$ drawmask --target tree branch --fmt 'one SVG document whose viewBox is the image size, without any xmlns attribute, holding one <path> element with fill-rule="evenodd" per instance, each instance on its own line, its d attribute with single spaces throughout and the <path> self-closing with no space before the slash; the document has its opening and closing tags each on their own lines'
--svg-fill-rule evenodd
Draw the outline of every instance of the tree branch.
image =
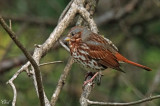
<svg viewBox="0 0 160 106">
<path fill-rule="evenodd" d="M 78 11 L 83 18 L 89 23 L 90 28 L 94 33 L 98 33 L 98 29 L 92 17 L 90 17 L 90 13 L 82 6 L 79 6 L 78 9 Z"/>
<path fill-rule="evenodd" d="M 59 42 L 63 48 L 64 47 L 69 53 L 70 51 L 70 50 L 60 39 Z"/>
<path fill-rule="evenodd" d="M 41 106 L 44 106 L 45 105 L 44 101 L 43 86 L 41 79 L 42 79 L 40 74 L 40 70 L 39 67 L 35 61 L 30 54 L 19 41 L 16 37 L 15 33 L 13 32 L 5 22 L 1 16 L 0 19 L 0 23 L 2 26 L 6 31 L 12 39 L 21 50 L 24 54 L 26 57 L 30 62 L 34 68 L 35 70 L 35 74 L 38 87 L 38 90 L 40 102 Z"/>
<path fill-rule="evenodd" d="M 52 96 L 51 101 L 51 106 L 55 106 L 55 104 L 58 98 L 62 88 L 64 86 L 65 82 L 70 70 L 72 65 L 74 62 L 72 57 L 70 57 L 67 64 L 64 69 L 63 73 L 62 73 L 58 82 L 58 84 L 55 91 Z"/>
<path fill-rule="evenodd" d="M 12 106 L 15 106 L 16 102 L 17 95 L 17 91 L 13 82 L 18 76 L 19 74 L 25 70 L 28 70 L 28 66 L 30 65 L 29 62 L 27 64 L 21 67 L 22 68 L 18 70 L 7 83 L 8 85 L 9 83 L 11 87 L 12 87 L 14 95 L 12 102 Z"/>
<path fill-rule="evenodd" d="M 88 106 L 88 102 L 87 99 L 89 96 L 92 90 L 93 86 L 92 87 L 93 83 L 94 82 L 90 82 L 88 83 L 84 86 L 83 91 L 80 98 L 80 102 L 81 106 Z"/>
<path fill-rule="evenodd" d="M 147 98 L 146 98 L 136 101 L 125 103 L 116 103 L 104 102 L 100 102 L 87 100 L 88 104 L 101 105 L 115 106 L 128 106 L 142 103 L 156 99 L 160 98 L 160 95 L 155 95 L 157 96 L 151 96 Z"/>
<path fill-rule="evenodd" d="M 52 61 L 54 62 L 50 62 L 39 64 L 39 66 L 42 66 L 51 64 L 62 63 L 64 61 Z"/>
</svg>

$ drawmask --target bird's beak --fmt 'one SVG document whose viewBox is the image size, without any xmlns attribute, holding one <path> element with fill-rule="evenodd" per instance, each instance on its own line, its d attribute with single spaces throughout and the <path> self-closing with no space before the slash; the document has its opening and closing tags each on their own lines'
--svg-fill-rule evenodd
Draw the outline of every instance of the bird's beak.
<svg viewBox="0 0 160 106">
<path fill-rule="evenodd" d="M 70 37 L 67 37 L 63 40 L 67 41 L 70 41 Z"/>
</svg>

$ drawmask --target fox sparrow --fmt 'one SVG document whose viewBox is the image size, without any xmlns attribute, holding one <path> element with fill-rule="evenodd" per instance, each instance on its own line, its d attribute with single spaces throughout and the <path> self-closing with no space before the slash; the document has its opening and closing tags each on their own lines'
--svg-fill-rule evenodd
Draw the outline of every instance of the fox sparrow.
<svg viewBox="0 0 160 106">
<path fill-rule="evenodd" d="M 131 64 L 149 71 L 153 70 L 151 69 L 150 68 L 139 64 L 131 61 L 127 59 L 119 53 L 118 54 L 118 50 L 116 47 L 111 41 L 104 37 L 92 32 L 88 28 L 80 26 L 76 26 L 72 28 L 69 33 L 65 39 L 67 41 L 69 41 L 69 46 L 71 55 L 77 63 L 78 63 L 88 70 L 94 72 L 92 71 L 97 72 L 91 79 L 92 81 L 98 73 L 99 71 L 104 70 L 108 68 L 111 68 L 120 71 L 124 72 L 123 71 L 120 67 L 120 62 L 123 62 Z"/>
</svg>

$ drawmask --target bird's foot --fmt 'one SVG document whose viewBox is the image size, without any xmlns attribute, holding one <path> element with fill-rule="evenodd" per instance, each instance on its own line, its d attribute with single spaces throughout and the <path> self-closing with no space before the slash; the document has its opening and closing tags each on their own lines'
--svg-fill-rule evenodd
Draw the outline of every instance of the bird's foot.
<svg viewBox="0 0 160 106">
<path fill-rule="evenodd" d="M 86 82 L 85 80 L 83 86 L 84 86 L 89 83 L 93 82 L 93 81 L 95 78 L 99 73 L 100 72 L 96 72 L 92 77 L 91 79 L 88 79 L 88 77 L 90 73 L 87 75 L 86 80 Z"/>
</svg>

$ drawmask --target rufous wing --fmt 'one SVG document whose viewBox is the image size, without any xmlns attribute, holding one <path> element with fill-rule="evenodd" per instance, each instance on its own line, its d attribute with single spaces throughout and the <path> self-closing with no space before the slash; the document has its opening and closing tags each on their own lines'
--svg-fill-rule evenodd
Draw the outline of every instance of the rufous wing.
<svg viewBox="0 0 160 106">
<path fill-rule="evenodd" d="M 101 46 L 88 45 L 88 47 L 90 48 L 89 52 L 88 50 L 90 58 L 95 59 L 98 63 L 99 64 L 103 66 L 115 69 L 119 71 L 125 72 L 121 69 L 120 70 L 120 65 L 116 58 L 110 51 L 106 49 Z"/>
</svg>

